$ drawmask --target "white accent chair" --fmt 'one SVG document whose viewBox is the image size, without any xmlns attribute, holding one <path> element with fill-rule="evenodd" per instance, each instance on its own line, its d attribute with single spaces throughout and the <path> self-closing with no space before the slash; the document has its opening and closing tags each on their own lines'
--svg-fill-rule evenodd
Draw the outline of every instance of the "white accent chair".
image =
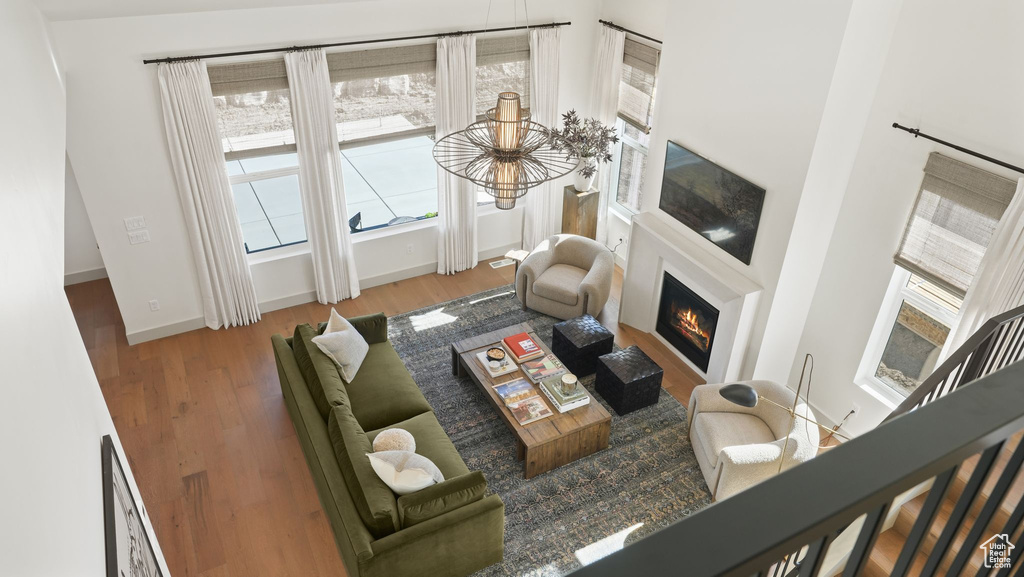
<svg viewBox="0 0 1024 577">
<path fill-rule="evenodd" d="M 560 319 L 568 319 L 588 314 L 597 318 L 609 298 L 614 268 L 614 261 L 611 251 L 601 243 L 585 237 L 567 234 L 559 234 L 542 241 L 522 262 L 516 275 L 516 293 L 524 309 L 529 308 Z"/>
<path fill-rule="evenodd" d="M 784 465 L 784 469 L 809 460 L 817 454 L 819 439 L 818 426 L 800 418 L 791 416 L 788 410 L 761 400 L 753 409 L 736 405 L 722 397 L 719 392 L 724 384 L 697 386 L 691 395 L 688 411 L 689 437 L 702 472 L 715 501 L 720 501 L 777 474 L 786 436 L 790 434 Z M 793 406 L 795 393 L 786 387 L 770 381 L 750 381 L 742 383 L 750 386 L 761 396 L 787 408 Z M 796 412 L 810 419 L 816 419 L 808 406 L 802 401 L 797 405 Z"/>
</svg>

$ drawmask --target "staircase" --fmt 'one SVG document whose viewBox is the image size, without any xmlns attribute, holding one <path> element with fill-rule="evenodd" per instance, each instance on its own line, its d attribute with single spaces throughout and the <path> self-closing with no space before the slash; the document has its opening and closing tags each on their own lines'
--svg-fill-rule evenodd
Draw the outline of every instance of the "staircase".
<svg viewBox="0 0 1024 577">
<path fill-rule="evenodd" d="M 1007 533 L 1013 542 L 1019 542 L 1023 531 L 1020 514 L 1014 517 L 1013 505 L 1022 503 L 1024 495 L 1024 475 L 1020 474 L 1021 464 L 1019 458 L 1012 463 L 1014 471 L 1006 471 L 1015 452 L 1020 446 L 1022 434 L 1009 438 L 995 456 L 989 473 L 974 496 L 967 495 L 958 529 L 942 540 L 942 535 L 961 500 L 980 459 L 980 454 L 964 462 L 950 481 L 946 494 L 935 510 L 932 523 L 922 520 L 919 548 L 917 554 L 904 553 L 907 575 L 976 575 L 984 572 L 984 555 L 976 539 L 971 540 L 973 530 L 983 542 L 993 535 Z M 934 401 L 982 377 L 1020 360 L 1024 355 L 1024 306 L 992 318 L 927 378 L 915 392 L 888 417 L 887 421 Z M 887 577 L 896 573 L 899 558 L 917 522 L 930 511 L 927 502 L 931 490 L 927 484 L 918 488 L 918 494 L 899 508 L 892 526 L 880 533 L 863 572 L 868 577 Z M 984 526 L 979 527 L 979 515 L 990 500 L 1000 478 L 1007 484 Z M 972 549 L 956 561 L 968 545 Z M 936 556 L 930 567 L 928 561 L 934 552 Z M 1024 557 L 1024 552 L 1016 551 L 1016 558 Z M 942 551 L 935 551 L 940 542 Z"/>
<path fill-rule="evenodd" d="M 929 493 L 925 492 L 906 503 L 899 511 L 891 528 L 880 534 L 862 574 L 867 577 L 887 577 L 893 574 L 900 554 L 917 521 L 926 510 L 926 503 Z M 936 567 L 935 575 L 949 575 L 957 552 L 962 551 L 972 529 L 976 526 L 983 507 L 990 499 L 997 481 L 1005 472 L 1014 451 L 1020 446 L 1022 435 L 1018 434 L 1008 440 L 997 456 L 988 479 L 972 502 L 961 525 Z M 951 483 L 946 495 L 935 513 L 935 518 L 922 538 L 919 551 L 910 563 L 907 575 L 922 575 L 928 559 L 935 549 L 943 530 L 947 525 L 980 459 L 980 455 L 965 462 Z M 1019 515 L 1012 524 L 1013 504 L 1021 502 L 1024 495 L 1024 475 L 1019 474 L 1020 465 L 1016 464 L 1016 477 L 1011 482 L 1005 496 L 981 532 L 983 542 L 993 535 L 1008 532 L 1011 542 L 1019 542 L 1023 530 Z M 983 551 L 973 542 L 964 569 L 956 574 L 977 575 L 983 568 Z M 1014 559 L 1021 556 L 1017 550 Z"/>
</svg>

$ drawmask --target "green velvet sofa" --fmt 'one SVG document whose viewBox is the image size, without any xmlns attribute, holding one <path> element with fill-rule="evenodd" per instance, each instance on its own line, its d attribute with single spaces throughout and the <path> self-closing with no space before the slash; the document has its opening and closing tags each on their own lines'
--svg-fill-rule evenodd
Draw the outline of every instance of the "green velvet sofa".
<svg viewBox="0 0 1024 577">
<path fill-rule="evenodd" d="M 349 319 L 371 346 L 354 380 L 344 383 L 334 363 L 310 340 L 324 329 L 299 324 L 291 338 L 275 334 L 272 339 L 283 395 L 343 561 L 350 577 L 463 576 L 503 560 L 504 506 L 498 495 L 488 495 L 483 473 L 469 471 L 387 337 L 387 319 L 382 313 Z M 412 494 L 398 497 L 375 475 L 365 454 L 372 452 L 372 440 L 380 431 L 394 427 L 406 429 L 416 438 L 416 451 L 432 460 L 442 472 L 446 481 Z"/>
</svg>

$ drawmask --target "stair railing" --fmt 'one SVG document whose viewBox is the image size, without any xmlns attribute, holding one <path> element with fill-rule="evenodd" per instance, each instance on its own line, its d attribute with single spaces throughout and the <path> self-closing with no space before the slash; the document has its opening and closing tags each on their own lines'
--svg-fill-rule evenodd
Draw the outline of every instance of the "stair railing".
<svg viewBox="0 0 1024 577">
<path fill-rule="evenodd" d="M 971 369 L 987 374 L 970 385 L 936 396 L 919 407 L 821 455 L 698 512 L 571 574 L 575 577 L 619 577 L 625 575 L 708 577 L 765 577 L 779 567 L 804 577 L 817 576 L 837 535 L 859 519 L 860 526 L 842 576 L 859 576 L 865 569 L 886 514 L 897 496 L 931 478 L 934 485 L 896 559 L 890 576 L 960 574 L 989 532 L 997 511 L 1013 511 L 994 533 L 1015 536 L 1024 520 L 1024 502 L 1010 490 L 1024 465 L 1024 442 L 1013 442 L 1024 429 L 1024 363 L 1011 364 L 1000 370 L 993 369 L 1005 355 L 984 354 L 985 366 Z M 938 513 L 964 463 L 980 454 L 976 463 L 968 463 L 969 477 L 946 518 Z M 926 535 L 939 533 L 922 570 L 915 569 Z M 1006 446 L 1012 454 L 1004 467 L 995 466 L 997 454 Z M 1014 343 L 1001 344 L 1003 334 L 985 346 L 1012 350 Z M 1015 538 L 1015 555 L 1024 550 L 1024 535 Z M 958 535 L 966 535 L 957 547 L 952 546 Z M 998 572 L 999 577 L 1009 575 L 1010 569 Z M 969 512 L 979 510 L 973 520 Z"/>
<path fill-rule="evenodd" d="M 940 365 L 886 418 L 884 422 L 909 412 L 946 395 L 969 383 L 1003 368 L 1024 358 L 1024 305 L 991 318 Z"/>
</svg>

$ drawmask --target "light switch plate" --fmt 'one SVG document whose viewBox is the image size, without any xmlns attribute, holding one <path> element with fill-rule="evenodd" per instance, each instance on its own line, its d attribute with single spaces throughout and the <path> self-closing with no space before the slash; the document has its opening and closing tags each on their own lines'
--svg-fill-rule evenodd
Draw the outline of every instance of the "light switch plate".
<svg viewBox="0 0 1024 577">
<path fill-rule="evenodd" d="M 126 231 L 133 231 L 142 229 L 146 228 L 146 222 L 144 216 L 136 216 L 132 217 L 128 217 L 124 219 L 124 223 Z"/>
<path fill-rule="evenodd" d="M 129 240 L 132 245 L 149 242 L 150 240 L 150 236 L 148 231 L 146 229 L 128 233 Z"/>
</svg>

